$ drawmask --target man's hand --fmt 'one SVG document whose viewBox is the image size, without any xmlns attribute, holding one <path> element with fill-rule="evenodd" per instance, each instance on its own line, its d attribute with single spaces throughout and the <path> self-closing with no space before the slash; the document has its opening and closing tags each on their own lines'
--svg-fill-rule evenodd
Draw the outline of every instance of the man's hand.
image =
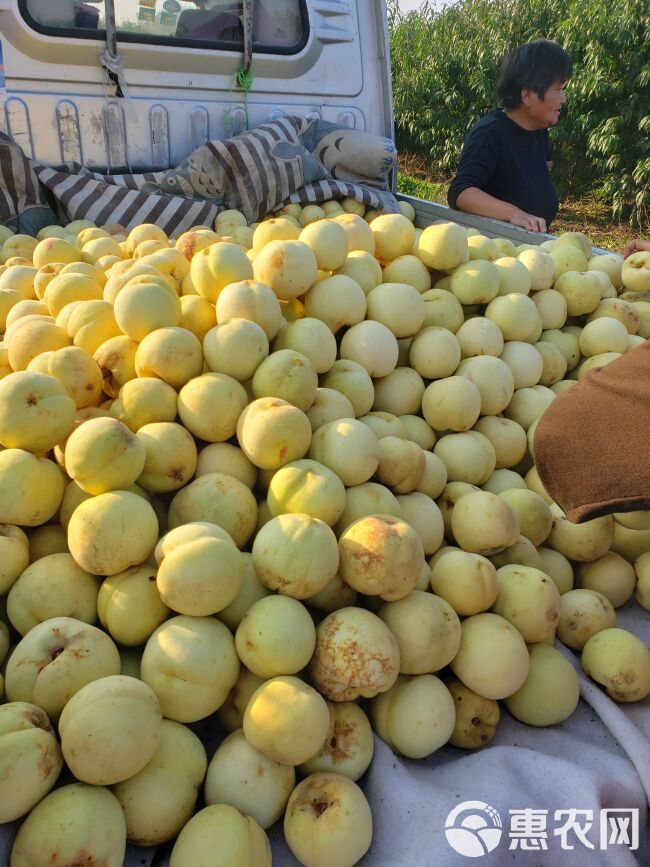
<svg viewBox="0 0 650 867">
<path fill-rule="evenodd" d="M 518 226 L 533 232 L 538 232 L 545 233 L 547 230 L 546 221 L 542 218 L 529 214 L 517 208 L 514 208 L 508 221 L 513 225 Z"/>
<path fill-rule="evenodd" d="M 512 204 L 496 198 L 480 189 L 475 187 L 468 187 L 457 196 L 456 207 L 463 211 L 494 219 L 501 220 L 534 232 L 547 232 L 546 221 L 542 218 L 526 213 Z"/>
<path fill-rule="evenodd" d="M 625 258 L 629 257 L 632 253 L 642 251 L 650 252 L 650 240 L 634 239 L 628 243 L 623 252 L 624 259 Z"/>
</svg>

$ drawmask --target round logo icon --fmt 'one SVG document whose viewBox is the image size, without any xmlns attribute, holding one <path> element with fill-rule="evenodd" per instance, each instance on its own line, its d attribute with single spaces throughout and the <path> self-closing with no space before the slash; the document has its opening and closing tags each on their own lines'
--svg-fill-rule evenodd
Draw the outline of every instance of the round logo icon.
<svg viewBox="0 0 650 867">
<path fill-rule="evenodd" d="M 502 825 L 498 811 L 487 803 L 480 801 L 466 801 L 456 806 L 447 817 L 445 825 L 445 832 L 448 843 L 455 851 L 464 856 L 474 858 L 483 856 L 494 850 L 499 844 L 502 834 Z"/>
</svg>

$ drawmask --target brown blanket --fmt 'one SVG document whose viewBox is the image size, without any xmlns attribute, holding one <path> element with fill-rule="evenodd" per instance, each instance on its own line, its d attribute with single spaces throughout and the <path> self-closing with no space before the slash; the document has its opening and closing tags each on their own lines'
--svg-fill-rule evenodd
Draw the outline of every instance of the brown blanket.
<svg viewBox="0 0 650 867">
<path fill-rule="evenodd" d="M 547 410 L 537 426 L 534 443 L 535 462 L 542 482 L 549 494 L 565 512 L 569 520 L 580 523 L 606 513 L 650 509 L 650 340 L 603 368 L 593 370 L 574 387 L 558 396 Z"/>
</svg>

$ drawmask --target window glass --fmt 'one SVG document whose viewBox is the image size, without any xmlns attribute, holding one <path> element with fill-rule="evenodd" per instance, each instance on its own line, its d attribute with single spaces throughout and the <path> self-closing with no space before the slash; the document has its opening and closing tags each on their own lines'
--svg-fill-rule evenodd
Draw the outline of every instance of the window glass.
<svg viewBox="0 0 650 867">
<path fill-rule="evenodd" d="M 154 41 L 168 44 L 173 42 L 214 44 L 240 50 L 243 44 L 243 30 L 241 22 L 242 0 L 114 0 L 115 17 L 118 36 L 125 36 L 131 41 Z M 253 27 L 254 45 L 277 50 L 295 50 L 303 42 L 303 18 L 300 0 L 253 0 Z M 91 35 L 88 31 L 105 31 L 104 1 L 82 2 L 75 0 L 22 0 L 22 5 L 30 19 L 46 31 L 66 30 L 80 36 Z"/>
<path fill-rule="evenodd" d="M 28 14 L 35 22 L 49 28 L 71 28 L 77 26 L 76 19 L 76 4 L 71 0 L 27 0 L 26 7 Z"/>
</svg>

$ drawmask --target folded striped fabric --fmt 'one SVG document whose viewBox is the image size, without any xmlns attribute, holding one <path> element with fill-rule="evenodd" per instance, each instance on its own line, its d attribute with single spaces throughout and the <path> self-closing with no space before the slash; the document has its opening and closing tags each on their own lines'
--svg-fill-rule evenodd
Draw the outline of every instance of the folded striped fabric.
<svg viewBox="0 0 650 867">
<path fill-rule="evenodd" d="M 117 174 L 99 174 L 73 162 L 55 168 L 26 159 L 19 147 L 7 139 L 5 151 L 0 150 L 0 220 L 4 221 L 33 207 L 53 202 L 62 222 L 86 218 L 98 224 L 117 223 L 129 229 L 142 223 L 156 223 L 170 236 L 176 236 L 196 225 L 211 225 L 220 209 L 237 208 L 252 223 L 289 202 L 307 203 L 348 196 L 378 210 L 396 212 L 399 205 L 389 191 L 390 174 L 395 168 L 396 153 L 392 141 L 318 120 L 287 116 L 228 139 L 210 141 L 195 150 L 179 165 L 164 171 Z"/>
<path fill-rule="evenodd" d="M 42 187 L 32 166 L 18 145 L 6 134 L 0 132 L 0 224 L 5 225 L 16 233 L 35 235 L 44 226 L 57 223 L 58 219 L 48 203 L 46 189 Z"/>
</svg>

